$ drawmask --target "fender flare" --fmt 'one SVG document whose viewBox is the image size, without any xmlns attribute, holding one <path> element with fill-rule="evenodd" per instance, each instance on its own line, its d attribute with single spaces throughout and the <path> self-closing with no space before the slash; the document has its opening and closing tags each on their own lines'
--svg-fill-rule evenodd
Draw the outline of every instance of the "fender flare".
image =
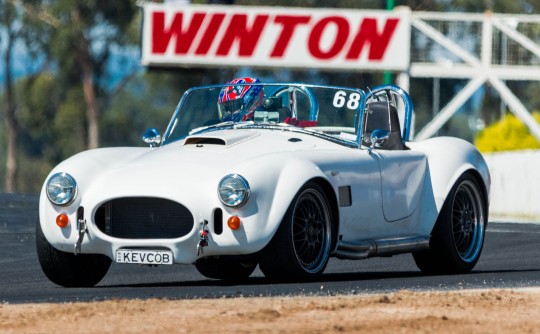
<svg viewBox="0 0 540 334">
<path fill-rule="evenodd" d="M 459 177 L 466 172 L 472 172 L 475 176 L 482 187 L 483 194 L 489 206 L 490 176 L 488 166 L 479 151 L 471 144 L 466 141 L 457 138 L 447 137 L 436 137 L 420 142 L 414 142 L 408 143 L 411 149 L 421 151 L 425 153 L 427 158 L 430 172 L 434 198 L 436 203 L 437 211 L 439 214 L 450 191 Z"/>
</svg>

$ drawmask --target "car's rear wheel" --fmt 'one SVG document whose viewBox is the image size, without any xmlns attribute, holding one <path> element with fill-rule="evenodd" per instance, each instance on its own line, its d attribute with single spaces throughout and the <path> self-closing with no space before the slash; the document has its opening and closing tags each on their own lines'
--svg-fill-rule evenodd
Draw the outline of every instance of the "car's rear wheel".
<svg viewBox="0 0 540 334">
<path fill-rule="evenodd" d="M 47 240 L 44 235 L 39 221 L 36 228 L 36 248 L 39 262 L 44 273 L 52 282 L 58 285 L 66 287 L 90 287 L 96 285 L 106 274 L 111 264 L 111 259 L 104 255 L 98 254 L 80 254 L 76 255 L 60 251 L 53 247 Z"/>
<path fill-rule="evenodd" d="M 475 177 L 470 173 L 465 173 L 457 181 L 448 196 L 439 215 L 430 240 L 430 249 L 412 254 L 417 265 L 425 274 L 456 274 L 470 272 L 479 260 L 483 245 L 487 220 L 487 202 Z"/>
<path fill-rule="evenodd" d="M 240 280 L 248 278 L 253 272 L 257 266 L 257 262 L 253 260 L 237 258 L 235 257 L 220 257 L 216 258 L 207 258 L 199 259 L 195 264 L 196 268 L 203 276 L 214 279 L 231 280 Z"/>
<path fill-rule="evenodd" d="M 301 188 L 292 201 L 273 239 L 261 253 L 259 264 L 261 270 L 270 280 L 303 280 L 317 277 L 322 274 L 328 262 L 331 247 L 332 227 L 332 215 L 329 203 L 324 191 L 317 183 L 309 182 Z"/>
</svg>

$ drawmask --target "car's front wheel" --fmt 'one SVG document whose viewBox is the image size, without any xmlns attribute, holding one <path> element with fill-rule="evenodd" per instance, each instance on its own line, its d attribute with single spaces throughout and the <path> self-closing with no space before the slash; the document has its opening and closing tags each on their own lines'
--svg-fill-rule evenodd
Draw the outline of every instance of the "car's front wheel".
<svg viewBox="0 0 540 334">
<path fill-rule="evenodd" d="M 419 269 L 428 274 L 457 274 L 470 272 L 479 260 L 483 245 L 487 220 L 487 201 L 475 177 L 469 173 L 465 173 L 459 178 L 450 192 L 443 206 L 436 223 L 430 241 L 430 249 L 412 254 Z"/>
<path fill-rule="evenodd" d="M 253 272 L 257 266 L 257 262 L 251 259 L 243 259 L 235 257 L 219 257 L 215 258 L 207 258 L 199 259 L 195 264 L 197 270 L 204 276 L 209 278 L 225 280 L 240 280 L 248 278 Z"/>
<path fill-rule="evenodd" d="M 38 221 L 36 229 L 36 248 L 39 262 L 44 273 L 52 282 L 58 285 L 66 287 L 90 287 L 96 285 L 106 274 L 111 264 L 111 259 L 104 255 L 98 254 L 80 254 L 76 255 L 60 251 L 55 248 L 48 242 L 43 233 L 40 223 Z"/>
<path fill-rule="evenodd" d="M 271 241 L 261 253 L 259 261 L 260 268 L 267 278 L 274 280 L 303 280 L 317 277 L 322 274 L 328 262 L 331 247 L 332 215 L 329 202 L 322 187 L 313 182 L 308 182 L 299 191 L 294 198 L 287 211 L 276 233 Z"/>
</svg>

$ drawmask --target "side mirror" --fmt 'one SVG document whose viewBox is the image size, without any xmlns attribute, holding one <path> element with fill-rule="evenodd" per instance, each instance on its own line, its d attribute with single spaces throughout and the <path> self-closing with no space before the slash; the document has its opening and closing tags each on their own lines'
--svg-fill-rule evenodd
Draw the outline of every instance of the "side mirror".
<svg viewBox="0 0 540 334">
<path fill-rule="evenodd" d="M 370 138 L 371 144 L 369 148 L 369 152 L 371 153 L 371 152 L 374 148 L 378 148 L 388 143 L 389 139 L 389 132 L 381 129 L 375 129 L 371 134 Z"/>
<path fill-rule="evenodd" d="M 157 147 L 161 142 L 161 136 L 158 130 L 154 128 L 150 128 L 143 134 L 142 139 L 144 142 L 150 145 L 150 147 Z"/>
</svg>

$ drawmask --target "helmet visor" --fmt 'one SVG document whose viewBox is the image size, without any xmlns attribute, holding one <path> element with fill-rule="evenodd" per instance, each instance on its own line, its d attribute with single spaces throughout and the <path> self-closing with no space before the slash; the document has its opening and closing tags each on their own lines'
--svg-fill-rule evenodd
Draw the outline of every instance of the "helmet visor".
<svg viewBox="0 0 540 334">
<path fill-rule="evenodd" d="M 241 99 L 234 99 L 236 100 L 231 100 L 223 102 L 218 104 L 219 111 L 222 116 L 222 117 L 228 114 L 233 114 L 238 111 L 242 109 L 243 105 L 243 100 Z"/>
</svg>

